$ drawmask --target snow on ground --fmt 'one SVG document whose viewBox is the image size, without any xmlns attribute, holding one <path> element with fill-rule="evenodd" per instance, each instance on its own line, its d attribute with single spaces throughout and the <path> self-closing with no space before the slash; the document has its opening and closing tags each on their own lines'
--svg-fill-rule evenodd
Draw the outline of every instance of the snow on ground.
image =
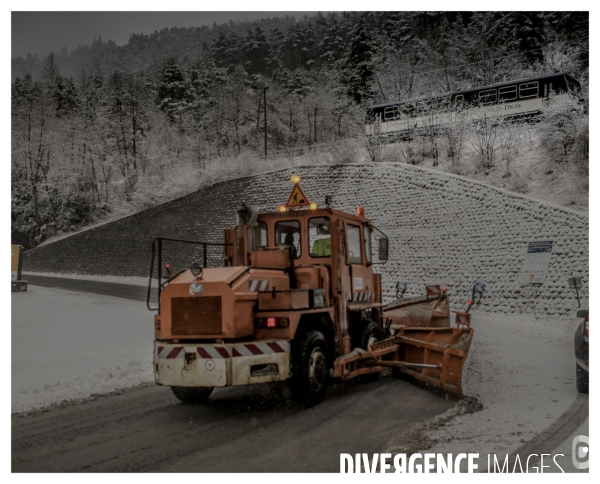
<svg viewBox="0 0 600 484">
<path fill-rule="evenodd" d="M 84 398 L 93 394 L 106 393 L 152 381 L 153 315 L 139 302 L 84 293 L 76 294 L 65 290 L 45 288 L 30 285 L 27 292 L 12 294 L 11 320 L 12 324 L 12 412 L 20 412 L 42 407 L 65 400 Z"/>
<path fill-rule="evenodd" d="M 476 397 L 483 406 L 481 411 L 456 417 L 440 428 L 429 432 L 427 436 L 436 443 L 428 452 L 445 453 L 459 452 L 503 455 L 516 449 L 552 424 L 574 401 L 577 395 L 575 380 L 575 364 L 573 342 L 575 331 L 581 320 L 574 317 L 558 319 L 486 314 L 473 312 L 471 325 L 474 329 L 473 343 L 463 373 L 463 391 L 465 395 Z"/>
<path fill-rule="evenodd" d="M 22 279 L 27 280 L 27 276 L 39 276 L 61 278 L 86 280 L 100 282 L 118 283 L 130 285 L 148 287 L 148 277 L 128 276 L 98 275 L 67 274 L 40 272 L 22 272 Z"/>
<path fill-rule="evenodd" d="M 28 292 L 12 294 L 12 412 L 22 412 L 66 400 L 82 398 L 153 381 L 152 350 L 153 333 L 152 316 L 141 303 L 117 298 L 87 294 L 75 294 L 64 290 L 29 286 Z M 427 438 L 436 443 L 429 452 L 444 453 L 473 452 L 484 454 L 501 454 L 513 451 L 552 424 L 576 399 L 573 335 L 580 321 L 577 317 L 536 319 L 533 315 L 520 317 L 474 312 L 472 322 L 475 332 L 472 347 L 463 372 L 463 388 L 465 395 L 476 397 L 484 406 L 481 411 L 456 417 L 438 429 L 427 431 Z"/>
</svg>

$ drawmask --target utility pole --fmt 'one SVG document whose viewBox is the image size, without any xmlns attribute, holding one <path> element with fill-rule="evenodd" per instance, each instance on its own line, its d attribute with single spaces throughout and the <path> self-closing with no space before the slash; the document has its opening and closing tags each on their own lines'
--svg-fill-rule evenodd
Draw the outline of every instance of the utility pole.
<svg viewBox="0 0 600 484">
<path fill-rule="evenodd" d="M 265 131 L 264 138 L 265 158 L 266 160 L 267 158 L 267 104 L 266 100 L 267 86 L 264 86 L 264 90 L 263 88 L 264 94 L 264 127 Z"/>
</svg>

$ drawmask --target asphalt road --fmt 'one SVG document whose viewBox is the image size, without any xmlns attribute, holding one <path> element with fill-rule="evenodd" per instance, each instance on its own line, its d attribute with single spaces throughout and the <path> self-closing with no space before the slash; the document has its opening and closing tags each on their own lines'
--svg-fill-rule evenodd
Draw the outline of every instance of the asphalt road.
<svg viewBox="0 0 600 484">
<path fill-rule="evenodd" d="M 256 385 L 247 387 L 216 389 L 207 404 L 195 406 L 180 404 L 166 387 L 151 386 L 134 389 L 80 404 L 54 408 L 47 411 L 12 418 L 12 472 L 335 472 L 339 472 L 340 453 L 378 453 L 386 451 L 386 443 L 414 424 L 428 420 L 450 408 L 454 404 L 437 395 L 390 375 L 370 384 L 348 382 L 331 386 L 327 399 L 315 408 L 305 409 L 289 398 L 288 389 L 283 386 Z"/>
<path fill-rule="evenodd" d="M 260 385 L 216 389 L 207 404 L 195 406 L 181 404 L 172 394 L 169 388 L 154 386 L 130 389 L 119 394 L 102 396 L 90 401 L 12 417 L 12 472 L 339 472 L 340 453 L 378 453 L 386 451 L 387 444 L 415 424 L 427 421 L 451 408 L 453 403 L 425 389 L 383 373 L 378 382 L 369 384 L 349 382 L 332 385 L 324 402 L 315 408 L 306 409 L 291 399 L 289 389 L 283 385 Z M 142 301 L 146 301 L 146 289 L 139 286 L 43 276 L 26 275 L 31 285 L 68 289 Z"/>
</svg>

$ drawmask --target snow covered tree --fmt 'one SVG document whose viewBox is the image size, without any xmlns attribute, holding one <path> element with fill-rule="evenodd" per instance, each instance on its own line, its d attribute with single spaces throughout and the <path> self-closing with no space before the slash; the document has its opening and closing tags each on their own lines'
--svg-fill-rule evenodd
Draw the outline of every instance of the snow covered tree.
<svg viewBox="0 0 600 484">
<path fill-rule="evenodd" d="M 351 41 L 350 51 L 342 69 L 341 83 L 345 86 L 347 95 L 349 96 L 358 104 L 362 103 L 372 96 L 371 82 L 373 78 L 374 69 L 373 60 L 373 51 L 372 40 L 365 23 L 361 18 L 350 35 Z"/>
</svg>

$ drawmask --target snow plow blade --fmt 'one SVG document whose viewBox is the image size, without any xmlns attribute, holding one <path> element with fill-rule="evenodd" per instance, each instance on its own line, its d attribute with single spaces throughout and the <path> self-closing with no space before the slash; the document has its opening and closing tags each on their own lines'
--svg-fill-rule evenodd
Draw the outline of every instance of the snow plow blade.
<svg viewBox="0 0 600 484">
<path fill-rule="evenodd" d="M 473 329 L 444 327 L 436 328 L 406 327 L 399 330 L 393 337 L 373 344 L 366 350 L 357 348 L 347 355 L 341 356 L 334 363 L 334 376 L 346 380 L 358 376 L 381 371 L 388 368 L 400 373 L 458 396 L 462 396 L 462 369 L 468 355 L 473 335 Z"/>
<path fill-rule="evenodd" d="M 418 380 L 443 389 L 457 395 L 462 395 L 462 369 L 468 355 L 473 336 L 473 329 L 469 328 L 404 328 L 395 336 L 400 344 L 400 360 L 411 363 L 399 368 L 400 372 Z"/>
<path fill-rule="evenodd" d="M 384 316 L 390 319 L 392 324 L 399 326 L 422 327 L 450 327 L 450 320 L 449 299 L 443 292 L 441 295 L 425 296 L 401 300 L 390 304 L 384 308 Z"/>
</svg>

